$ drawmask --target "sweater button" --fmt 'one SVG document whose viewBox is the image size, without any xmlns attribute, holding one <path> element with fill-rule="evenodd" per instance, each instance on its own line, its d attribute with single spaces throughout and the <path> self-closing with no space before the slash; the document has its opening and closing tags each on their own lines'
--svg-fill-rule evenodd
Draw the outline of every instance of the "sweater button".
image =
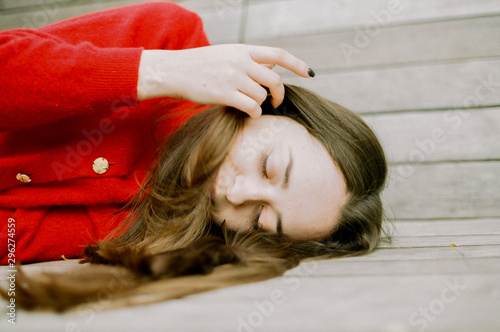
<svg viewBox="0 0 500 332">
<path fill-rule="evenodd" d="M 105 173 L 108 171 L 109 167 L 109 162 L 104 158 L 100 157 L 100 158 L 95 159 L 93 163 L 93 168 L 94 172 L 100 175 Z"/>
<path fill-rule="evenodd" d="M 28 175 L 19 173 L 16 175 L 16 179 L 22 183 L 27 183 L 31 182 L 31 178 Z"/>
</svg>

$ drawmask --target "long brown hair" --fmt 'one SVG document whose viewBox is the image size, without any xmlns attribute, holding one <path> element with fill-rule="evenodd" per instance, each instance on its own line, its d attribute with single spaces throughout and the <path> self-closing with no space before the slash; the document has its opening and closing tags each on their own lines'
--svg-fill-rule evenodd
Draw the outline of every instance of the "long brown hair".
<svg viewBox="0 0 500 332">
<path fill-rule="evenodd" d="M 327 258 L 366 254 L 376 248 L 383 234 L 383 212 L 380 194 L 384 187 L 387 171 L 385 156 L 377 137 L 358 115 L 335 103 L 327 100 L 306 89 L 290 85 L 285 85 L 285 102 L 276 110 L 267 101 L 262 105 L 263 113 L 289 117 L 305 127 L 309 133 L 322 143 L 342 172 L 347 186 L 348 198 L 343 207 L 339 224 L 324 241 L 292 241 L 285 235 L 267 233 L 261 230 L 242 232 L 231 231 L 212 221 L 209 188 L 236 135 L 245 125 L 245 116 L 242 112 L 223 106 L 212 107 L 192 117 L 164 143 L 147 180 L 138 194 L 126 207 L 132 211 L 124 223 L 104 240 L 86 248 L 84 262 L 96 263 L 68 273 L 29 277 L 22 274 L 23 286 L 18 288 L 19 304 L 27 308 L 51 308 L 57 310 L 65 310 L 81 303 L 99 301 L 99 294 L 105 290 L 111 292 L 105 307 L 112 307 L 160 301 L 227 286 L 272 278 L 295 266 L 303 259 L 315 257 Z M 122 287 L 111 289 L 108 284 L 110 279 L 122 280 Z"/>
</svg>

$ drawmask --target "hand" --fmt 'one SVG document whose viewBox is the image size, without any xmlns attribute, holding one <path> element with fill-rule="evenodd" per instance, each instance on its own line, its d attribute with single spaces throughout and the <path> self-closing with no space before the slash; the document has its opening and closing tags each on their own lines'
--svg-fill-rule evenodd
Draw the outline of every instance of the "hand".
<svg viewBox="0 0 500 332">
<path fill-rule="evenodd" d="M 236 44 L 232 45 L 220 45 L 198 48 L 172 51 L 166 50 L 144 50 L 141 57 L 138 84 L 138 100 L 160 97 L 172 97 L 184 99 L 200 104 L 232 106 L 254 117 L 260 116 L 262 111 L 260 106 L 267 97 L 267 92 L 264 87 L 268 88 L 271 94 L 273 107 L 278 107 L 284 99 L 284 87 L 280 76 L 271 69 L 275 65 L 279 65 L 303 77 L 310 77 L 310 70 L 307 64 L 282 49 L 270 47 Z"/>
</svg>

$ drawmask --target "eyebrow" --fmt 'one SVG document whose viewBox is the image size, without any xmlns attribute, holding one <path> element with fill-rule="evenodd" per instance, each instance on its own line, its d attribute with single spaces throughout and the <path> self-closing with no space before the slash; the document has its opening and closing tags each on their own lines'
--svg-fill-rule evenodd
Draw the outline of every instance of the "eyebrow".
<svg viewBox="0 0 500 332">
<path fill-rule="evenodd" d="M 281 186 L 281 188 L 286 189 L 288 189 L 288 187 L 290 179 L 290 175 L 293 165 L 293 155 L 291 149 L 289 149 L 289 161 L 287 166 L 285 172 Z M 277 233 L 281 233 L 283 232 L 282 227 L 282 216 L 278 211 L 277 218 L 276 229 Z"/>
<path fill-rule="evenodd" d="M 281 186 L 281 188 L 286 189 L 288 188 L 289 181 L 290 175 L 293 165 L 293 157 L 291 149 L 289 149 L 289 161 L 287 166 L 285 172 Z"/>
<path fill-rule="evenodd" d="M 277 218 L 277 222 L 276 227 L 277 233 L 282 233 L 282 218 L 281 214 L 278 214 Z"/>
</svg>

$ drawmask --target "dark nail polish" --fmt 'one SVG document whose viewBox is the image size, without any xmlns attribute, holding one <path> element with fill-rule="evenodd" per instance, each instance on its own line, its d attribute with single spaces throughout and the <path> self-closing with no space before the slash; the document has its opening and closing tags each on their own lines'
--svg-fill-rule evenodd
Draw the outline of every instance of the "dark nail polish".
<svg viewBox="0 0 500 332">
<path fill-rule="evenodd" d="M 310 77 L 314 77 L 315 75 L 314 69 L 313 71 L 310 67 L 308 70 L 308 73 Z"/>
</svg>

